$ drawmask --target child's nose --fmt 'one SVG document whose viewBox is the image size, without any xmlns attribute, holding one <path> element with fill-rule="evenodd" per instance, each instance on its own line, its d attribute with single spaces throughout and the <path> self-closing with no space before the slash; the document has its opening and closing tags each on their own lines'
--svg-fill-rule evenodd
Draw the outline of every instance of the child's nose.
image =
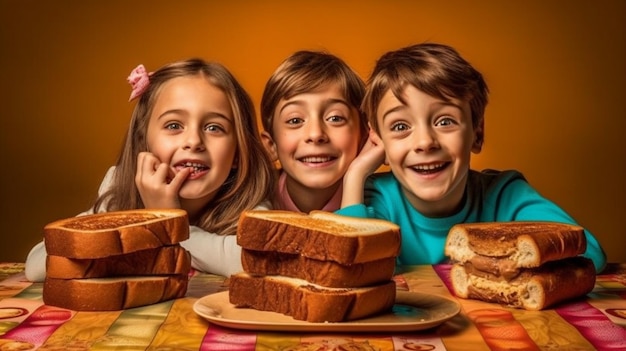
<svg viewBox="0 0 626 351">
<path fill-rule="evenodd" d="M 320 121 L 312 120 L 307 123 L 307 142 L 322 143 L 328 141 L 328 137 L 323 124 Z"/>
<path fill-rule="evenodd" d="M 183 141 L 183 149 L 188 150 L 198 151 L 202 151 L 205 150 L 204 140 L 203 139 L 199 132 L 191 131 L 187 131 L 189 132 L 185 133 L 185 137 Z"/>
<path fill-rule="evenodd" d="M 420 151 L 429 151 L 438 148 L 438 144 L 435 133 L 428 129 L 416 129 L 413 134 L 414 145 L 415 151 L 419 152 Z"/>
</svg>

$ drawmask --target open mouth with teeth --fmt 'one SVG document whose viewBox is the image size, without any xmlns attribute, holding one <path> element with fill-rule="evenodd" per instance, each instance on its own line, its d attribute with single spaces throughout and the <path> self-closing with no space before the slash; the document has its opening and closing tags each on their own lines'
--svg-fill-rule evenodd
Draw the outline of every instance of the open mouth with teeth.
<svg viewBox="0 0 626 351">
<path fill-rule="evenodd" d="M 306 156 L 308 157 L 303 157 L 298 159 L 298 161 L 305 163 L 324 163 L 332 161 L 336 159 L 336 157 L 328 156 Z"/>
<path fill-rule="evenodd" d="M 431 174 L 439 172 L 448 167 L 450 163 L 448 162 L 444 162 L 446 163 L 428 164 L 422 164 L 411 167 L 415 172 L 422 174 Z"/>
<path fill-rule="evenodd" d="M 194 175 L 205 171 L 209 169 L 209 167 L 203 164 L 194 162 L 184 162 L 175 165 L 175 170 L 179 171 L 185 168 L 192 168 L 192 171 L 190 175 Z"/>
</svg>

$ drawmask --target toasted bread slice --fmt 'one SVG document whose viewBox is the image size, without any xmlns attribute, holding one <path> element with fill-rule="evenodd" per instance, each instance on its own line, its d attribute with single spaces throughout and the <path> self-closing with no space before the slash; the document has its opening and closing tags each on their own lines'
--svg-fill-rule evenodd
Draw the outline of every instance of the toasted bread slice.
<svg viewBox="0 0 626 351">
<path fill-rule="evenodd" d="M 59 279 L 46 277 L 43 287 L 43 300 L 45 304 L 51 305 L 78 311 L 108 311 L 119 310 L 147 305 L 165 301 L 176 298 L 184 297 L 188 284 L 188 275 L 170 275 L 168 276 L 143 276 L 87 279 Z"/>
<path fill-rule="evenodd" d="M 514 267 L 537 267 L 546 262 L 574 256 L 584 253 L 586 249 L 586 238 L 582 227 L 564 223 L 542 222 L 521 222 L 499 222 L 465 223 L 455 225 L 450 229 L 445 246 L 445 254 L 453 260 L 462 263 L 471 261 L 477 266 L 488 266 L 496 262 L 487 258 L 493 258 L 501 262 L 507 259 L 507 265 Z M 478 262 L 481 258 L 484 262 Z"/>
<path fill-rule="evenodd" d="M 48 254 L 70 258 L 87 259 L 100 258 L 124 254 L 147 249 L 176 244 L 189 238 L 189 224 L 186 211 L 179 209 L 140 209 L 135 210 L 108 212 L 100 213 L 63 219 L 50 223 L 44 227 L 45 246 Z"/>
<path fill-rule="evenodd" d="M 276 210 L 270 211 L 252 210 L 243 212 L 238 223 L 237 242 L 242 248 L 259 251 L 273 251 L 291 254 L 297 254 L 319 260 L 329 260 L 344 264 L 351 264 L 367 262 L 397 256 L 400 249 L 400 232 L 398 226 L 388 221 L 376 219 L 354 218 L 323 211 L 313 211 L 309 214 Z"/>
<path fill-rule="evenodd" d="M 481 274 L 473 270 L 470 263 L 453 265 L 450 274 L 453 291 L 457 297 L 474 299 L 503 304 L 513 307 L 529 310 L 541 310 L 563 301 L 582 296 L 590 292 L 595 284 L 595 267 L 590 259 L 579 256 L 548 262 L 538 268 L 531 268 L 523 269 L 518 276 L 510 280 L 500 279 L 496 277 Z"/>
<path fill-rule="evenodd" d="M 392 257 L 361 263 L 346 265 L 331 261 L 325 261 L 308 258 L 303 255 L 242 249 L 242 263 L 244 271 L 254 275 L 280 275 L 302 279 L 321 286 L 338 288 L 361 287 L 378 284 L 392 279 L 396 264 L 396 258 Z"/>
<path fill-rule="evenodd" d="M 393 281 L 362 288 L 327 288 L 299 279 L 280 276 L 254 276 L 243 272 L 230 276 L 229 299 L 232 304 L 239 307 L 247 307 L 255 309 L 280 313 L 288 315 L 295 319 L 311 322 L 338 322 L 358 319 L 384 312 L 390 310 L 395 301 L 396 287 Z"/>
<path fill-rule="evenodd" d="M 98 259 L 76 259 L 52 255 L 47 255 L 46 276 L 51 278 L 66 279 L 93 278 L 147 275 L 187 275 L 191 268 L 191 258 L 188 251 L 177 244 L 157 248 L 137 251 L 126 254 L 105 257 Z"/>
</svg>

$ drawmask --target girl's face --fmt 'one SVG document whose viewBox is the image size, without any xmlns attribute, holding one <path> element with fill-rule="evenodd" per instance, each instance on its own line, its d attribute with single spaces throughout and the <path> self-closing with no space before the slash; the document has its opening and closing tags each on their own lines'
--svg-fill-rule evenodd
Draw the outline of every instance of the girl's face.
<svg viewBox="0 0 626 351">
<path fill-rule="evenodd" d="M 480 152 L 480 147 L 476 141 L 477 130 L 473 128 L 469 103 L 456 99 L 445 101 L 429 95 L 408 84 L 403 93 L 406 104 L 401 103 L 390 90 L 383 97 L 377 111 L 377 117 L 380 128 L 380 136 L 384 144 L 387 160 L 393 173 L 402 186 L 404 194 L 416 209 L 427 216 L 437 217 L 450 215 L 457 211 L 462 200 L 469 170 L 471 151 Z"/>
<path fill-rule="evenodd" d="M 286 173 L 290 184 L 309 189 L 326 189 L 339 184 L 352 160 L 357 156 L 360 138 L 359 125 L 360 121 L 358 111 L 347 102 L 337 85 L 330 85 L 319 91 L 297 95 L 289 99 L 282 99 L 275 110 L 273 124 L 273 137 L 264 131 L 263 138 L 266 146 L 275 159 L 279 160 L 283 169 Z"/>
<path fill-rule="evenodd" d="M 194 168 L 179 191 L 179 196 L 184 199 L 202 200 L 206 202 L 212 199 L 227 178 L 231 170 L 235 165 L 235 156 L 237 147 L 233 114 L 228 99 L 222 91 L 209 83 L 206 78 L 200 76 L 177 77 L 163 84 L 149 120 L 147 135 L 148 150 L 156 156 L 161 162 L 169 164 L 174 173 L 186 167 Z"/>
</svg>

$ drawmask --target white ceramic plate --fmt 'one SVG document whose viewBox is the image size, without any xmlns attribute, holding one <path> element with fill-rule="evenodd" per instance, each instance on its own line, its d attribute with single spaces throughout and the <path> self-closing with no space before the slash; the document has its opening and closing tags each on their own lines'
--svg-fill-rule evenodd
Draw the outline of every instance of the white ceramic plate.
<svg viewBox="0 0 626 351">
<path fill-rule="evenodd" d="M 296 320 L 289 316 L 278 313 L 245 308 L 237 308 L 229 302 L 228 291 L 224 291 L 204 296 L 195 302 L 193 308 L 197 314 L 212 323 L 230 328 L 261 331 L 302 331 L 306 332 L 325 331 L 357 332 L 390 331 L 396 332 L 422 330 L 434 327 L 443 323 L 460 312 L 460 306 L 458 302 L 435 295 L 412 292 L 398 291 L 395 304 L 391 312 L 376 316 L 352 321 L 335 323 L 313 323 Z"/>
</svg>

